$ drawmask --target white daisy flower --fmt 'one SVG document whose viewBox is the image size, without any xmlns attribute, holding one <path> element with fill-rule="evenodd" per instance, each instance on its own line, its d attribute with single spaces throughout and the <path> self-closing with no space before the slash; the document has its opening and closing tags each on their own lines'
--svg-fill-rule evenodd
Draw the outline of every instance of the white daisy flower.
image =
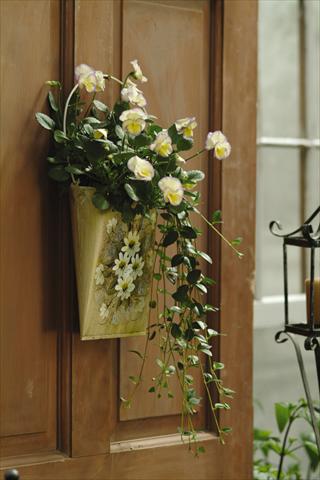
<svg viewBox="0 0 320 480">
<path fill-rule="evenodd" d="M 96 285 L 103 285 L 104 283 L 104 266 L 101 262 L 96 268 L 95 273 L 95 281 Z"/>
<path fill-rule="evenodd" d="M 132 276 L 126 275 L 118 278 L 118 282 L 116 286 L 115 285 L 115 289 L 117 292 L 117 297 L 118 297 L 122 300 L 128 299 L 135 288 L 135 283 L 134 285 Z"/>
<path fill-rule="evenodd" d="M 142 256 L 141 258 L 138 254 L 133 257 L 132 256 L 131 262 L 128 266 L 128 269 L 130 269 L 131 274 L 134 280 L 138 277 L 142 276 L 143 272 L 144 262 Z"/>
<path fill-rule="evenodd" d="M 102 319 L 106 319 L 109 313 L 108 309 L 105 303 L 102 303 L 99 311 L 100 315 L 100 316 Z"/>
<path fill-rule="evenodd" d="M 106 229 L 108 234 L 110 234 L 114 231 L 116 226 L 118 222 L 117 218 L 113 217 L 114 218 L 110 219 L 106 225 Z"/>
<path fill-rule="evenodd" d="M 134 231 L 130 231 L 127 236 L 124 240 L 124 245 L 121 250 L 122 252 L 126 253 L 129 257 L 133 257 L 134 255 L 140 251 L 140 245 L 139 236 L 138 232 Z"/>
<path fill-rule="evenodd" d="M 118 276 L 124 275 L 123 274 L 127 267 L 129 263 L 130 259 L 129 255 L 126 253 L 124 253 L 120 252 L 118 257 L 119 258 L 115 260 L 115 264 L 112 269 L 115 273 Z"/>
</svg>

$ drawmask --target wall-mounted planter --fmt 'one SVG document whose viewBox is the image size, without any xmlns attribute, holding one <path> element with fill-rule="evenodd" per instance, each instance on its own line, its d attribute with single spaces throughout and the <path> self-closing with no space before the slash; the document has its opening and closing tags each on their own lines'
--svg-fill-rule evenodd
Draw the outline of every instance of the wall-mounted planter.
<svg viewBox="0 0 320 480">
<path fill-rule="evenodd" d="M 152 214 L 151 218 L 145 218 L 140 215 L 136 216 L 130 226 L 121 220 L 121 214 L 111 209 L 104 212 L 99 211 L 92 203 L 92 199 L 95 189 L 91 187 L 84 187 L 71 185 L 71 211 L 79 311 L 81 340 L 86 340 L 121 337 L 145 334 L 149 313 L 149 306 L 153 273 L 154 253 L 154 242 L 156 222 L 156 212 Z"/>
</svg>

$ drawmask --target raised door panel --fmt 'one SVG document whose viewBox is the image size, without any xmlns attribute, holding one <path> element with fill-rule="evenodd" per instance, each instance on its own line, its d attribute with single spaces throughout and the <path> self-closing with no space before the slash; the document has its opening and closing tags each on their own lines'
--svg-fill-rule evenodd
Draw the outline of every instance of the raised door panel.
<svg viewBox="0 0 320 480">
<path fill-rule="evenodd" d="M 209 21 L 209 1 L 172 2 L 131 0 L 124 2 L 123 9 L 122 69 L 125 74 L 128 70 L 130 61 L 137 57 L 149 81 L 141 85 L 147 99 L 147 111 L 157 116 L 159 125 L 170 126 L 175 120 L 189 116 L 195 116 L 198 124 L 195 135 L 195 144 L 192 151 L 185 152 L 186 159 L 202 148 L 208 128 L 209 98 Z M 153 385 L 152 378 L 160 372 L 154 360 L 159 356 L 159 338 L 155 337 L 147 352 L 147 359 L 143 375 L 143 381 L 133 396 L 131 409 L 120 407 L 119 416 L 121 421 L 140 419 L 151 419 L 138 424 L 140 435 L 131 423 L 120 426 L 119 438 L 143 436 L 150 434 L 175 432 L 180 420 L 176 417 L 167 421 L 163 418 L 153 423 L 151 418 L 178 415 L 181 410 L 181 397 L 177 381 L 169 381 L 169 390 L 174 394 L 174 398 L 168 398 L 166 390 L 161 393 L 163 398 L 158 399 L 156 395 L 147 391 Z M 128 376 L 137 375 L 141 364 L 140 358 L 129 350 L 144 352 L 146 340 L 142 338 L 129 338 L 120 340 L 120 393 L 126 398 L 130 397 L 133 386 Z M 208 156 L 204 154 L 190 164 L 190 168 L 200 168 L 207 173 L 208 167 Z M 207 203 L 207 184 L 205 180 L 201 185 L 202 209 L 206 213 Z M 199 243 L 199 248 L 207 249 L 207 237 L 205 231 Z M 204 411 L 200 412 L 197 421 L 198 426 L 204 426 Z M 151 325 L 157 322 L 157 314 L 152 312 L 150 320 Z M 198 377 L 195 382 L 197 390 L 204 396 Z M 155 280 L 153 291 L 156 299 L 157 282 Z M 201 228 L 199 220 L 195 218 L 195 223 Z"/>
<path fill-rule="evenodd" d="M 53 267 L 54 244 L 53 221 L 50 204 L 50 189 L 45 170 L 45 160 L 48 150 L 48 136 L 35 120 L 34 112 L 46 110 L 46 80 L 59 77 L 59 55 L 60 7 L 58 1 L 38 0 L 25 2 L 17 1 L 1 1 L 1 168 L 1 355 L 1 455 L 20 454 L 56 448 L 56 371 L 57 359 L 55 317 L 55 271 Z"/>
</svg>

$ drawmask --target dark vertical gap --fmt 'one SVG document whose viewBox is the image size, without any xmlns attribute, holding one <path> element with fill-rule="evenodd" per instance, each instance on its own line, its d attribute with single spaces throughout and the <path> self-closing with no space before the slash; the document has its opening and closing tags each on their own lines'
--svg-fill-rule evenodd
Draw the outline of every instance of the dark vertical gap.
<svg viewBox="0 0 320 480">
<path fill-rule="evenodd" d="M 57 448 L 67 454 L 71 456 L 72 447 L 71 443 L 72 423 L 71 399 L 72 393 L 72 327 L 74 316 L 74 277 L 73 270 L 70 219 L 69 204 L 67 194 L 56 191 L 57 203 L 56 201 L 58 239 L 57 252 L 58 256 L 56 265 L 59 288 L 56 289 L 58 308 L 58 399 L 57 424 Z M 63 87 L 62 93 L 63 101 L 72 87 L 74 72 L 74 45 L 75 5 L 74 0 L 62 0 L 60 4 L 60 77 Z"/>
<path fill-rule="evenodd" d="M 209 83 L 210 87 L 209 114 L 209 127 L 211 131 L 221 130 L 222 128 L 223 66 L 223 0 L 211 0 L 211 7 L 210 38 L 210 67 L 209 72 L 210 76 Z M 213 264 L 211 268 L 210 275 L 216 282 L 208 300 L 215 306 L 219 307 L 221 299 L 221 245 L 220 238 L 209 228 L 208 235 L 208 251 L 213 260 Z M 221 162 L 213 158 L 212 151 L 209 157 L 208 180 L 208 214 L 210 219 L 211 213 L 216 210 L 221 210 L 222 204 L 222 188 L 221 181 L 222 175 Z M 220 312 L 215 312 L 209 320 L 215 329 L 220 331 Z M 220 344 L 219 340 L 215 340 L 213 344 L 214 354 L 217 359 L 220 358 Z M 208 407 L 207 410 L 207 425 L 210 430 L 216 430 Z M 216 390 L 213 390 L 213 397 L 214 401 L 218 400 Z"/>
<path fill-rule="evenodd" d="M 299 0 L 299 27 L 298 31 L 299 39 L 299 104 L 300 130 L 300 136 L 303 138 L 307 138 L 307 128 L 306 117 L 307 113 L 306 100 L 306 65 L 305 61 L 306 51 L 306 42 L 305 9 L 305 5 L 304 0 Z M 299 168 L 300 190 L 299 195 L 300 207 L 299 218 L 302 225 L 307 215 L 306 208 L 306 200 L 305 196 L 306 192 L 306 173 L 307 147 L 301 146 L 299 152 Z M 308 274 L 307 269 L 307 249 L 301 249 L 301 265 L 300 288 L 301 292 L 305 291 L 304 280 Z"/>
</svg>

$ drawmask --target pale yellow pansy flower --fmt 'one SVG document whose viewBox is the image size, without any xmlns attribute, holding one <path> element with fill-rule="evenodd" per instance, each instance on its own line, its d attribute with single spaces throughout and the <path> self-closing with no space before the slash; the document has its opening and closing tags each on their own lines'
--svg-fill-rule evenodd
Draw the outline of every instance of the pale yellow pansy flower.
<svg viewBox="0 0 320 480">
<path fill-rule="evenodd" d="M 220 131 L 215 131 L 213 132 L 209 132 L 207 136 L 205 147 L 208 150 L 213 150 L 217 143 L 223 143 L 227 141 L 227 140 L 224 134 Z"/>
<path fill-rule="evenodd" d="M 165 201 L 175 206 L 179 205 L 183 198 L 183 193 L 184 193 L 182 185 L 179 179 L 173 177 L 167 176 L 169 177 L 163 177 L 158 183 L 159 187 L 163 194 Z"/>
<path fill-rule="evenodd" d="M 226 158 L 230 155 L 231 151 L 231 145 L 228 143 L 230 142 L 224 141 L 226 142 L 218 143 L 216 144 L 214 148 L 214 155 L 217 159 L 222 160 Z"/>
<path fill-rule="evenodd" d="M 123 130 L 129 133 L 130 135 L 135 136 L 139 135 L 145 128 L 146 124 L 145 120 L 146 120 L 147 116 L 143 110 L 139 108 L 134 108 L 134 109 L 123 111 L 120 117 L 120 121 L 122 122 L 122 126 Z"/>
<path fill-rule="evenodd" d="M 133 67 L 134 71 L 134 75 L 133 75 L 136 79 L 141 81 L 142 83 L 147 82 L 147 78 L 143 75 L 141 68 L 139 65 L 137 60 L 134 60 L 130 62 Z"/>
<path fill-rule="evenodd" d="M 176 162 L 177 165 L 181 167 L 183 167 L 186 162 L 186 160 L 178 154 L 175 154 Z"/>
<path fill-rule="evenodd" d="M 167 157 L 171 154 L 173 150 L 171 137 L 168 134 L 167 130 L 163 129 L 163 130 L 159 132 L 156 136 L 155 141 L 150 145 L 150 149 L 155 152 L 159 155 L 163 157 Z"/>
<path fill-rule="evenodd" d="M 154 176 L 154 169 L 151 163 L 148 161 L 139 157 L 140 156 L 134 156 L 129 159 L 129 160 L 127 164 L 129 170 L 131 170 L 134 174 L 136 179 L 146 181 L 151 181 Z"/>
<path fill-rule="evenodd" d="M 134 106 L 141 107 L 145 107 L 147 102 L 143 95 L 142 91 L 138 89 L 136 84 L 129 79 L 128 79 L 125 86 L 124 87 L 121 91 L 121 97 L 123 101 L 128 102 L 132 105 Z"/>
<path fill-rule="evenodd" d="M 85 87 L 86 91 L 90 93 L 95 92 L 103 91 L 105 88 L 105 80 L 102 72 L 94 70 L 93 68 L 85 64 L 81 64 L 75 68 L 75 73 L 76 79 L 80 88 Z"/>
<path fill-rule="evenodd" d="M 195 121 L 195 117 L 187 117 L 176 121 L 175 124 L 178 133 L 182 133 L 184 138 L 188 140 L 192 139 L 193 137 L 193 131 L 197 126 L 197 122 Z"/>
<path fill-rule="evenodd" d="M 93 137 L 96 139 L 107 139 L 108 131 L 105 129 L 97 129 L 93 131 Z"/>
</svg>

